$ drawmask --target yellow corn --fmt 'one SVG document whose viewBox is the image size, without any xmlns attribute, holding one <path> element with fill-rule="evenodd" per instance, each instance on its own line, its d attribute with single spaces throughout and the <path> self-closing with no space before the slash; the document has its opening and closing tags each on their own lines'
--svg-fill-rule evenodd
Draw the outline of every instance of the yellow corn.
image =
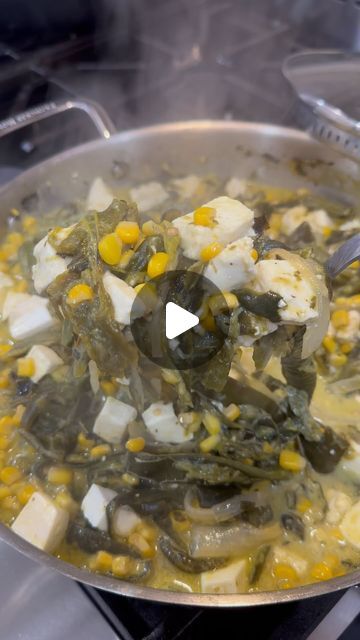
<svg viewBox="0 0 360 640">
<path fill-rule="evenodd" d="M 338 309 L 333 312 L 331 316 L 331 321 L 333 326 L 337 329 L 347 326 L 349 323 L 349 312 L 345 309 Z"/>
<path fill-rule="evenodd" d="M 326 238 L 330 236 L 332 232 L 332 228 L 328 226 L 324 226 L 322 230 L 323 236 Z"/>
<path fill-rule="evenodd" d="M 28 502 L 30 498 L 36 490 L 34 486 L 30 484 L 26 484 L 26 485 L 20 488 L 16 493 L 17 498 L 20 504 L 23 506 Z"/>
<path fill-rule="evenodd" d="M 137 476 L 134 474 L 126 472 L 127 473 L 122 474 L 121 479 L 122 477 L 123 482 L 129 486 L 133 487 L 138 485 L 139 484 L 139 480 Z"/>
<path fill-rule="evenodd" d="M 0 500 L 11 495 L 11 491 L 9 487 L 2 485 L 4 486 L 0 486 Z"/>
<path fill-rule="evenodd" d="M 75 516 L 79 509 L 79 505 L 72 497 L 69 492 L 65 490 L 62 490 L 57 493 L 55 500 L 56 504 L 67 511 L 68 511 L 71 516 Z"/>
<path fill-rule="evenodd" d="M 358 270 L 356 269 L 360 268 L 360 260 L 358 260 L 354 261 L 351 265 L 350 263 L 349 268 L 353 269 L 354 270 Z"/>
<path fill-rule="evenodd" d="M 140 230 L 139 226 L 136 222 L 128 221 L 121 221 L 117 226 L 115 232 L 122 242 L 126 244 L 135 244 L 139 239 L 140 234 Z"/>
<path fill-rule="evenodd" d="M 273 213 L 271 216 L 269 226 L 271 231 L 275 232 L 276 233 L 280 231 L 282 226 L 282 215 L 279 213 Z"/>
<path fill-rule="evenodd" d="M 91 570 L 105 572 L 110 572 L 112 569 L 113 557 L 110 553 L 103 551 L 98 551 L 94 556 L 90 558 L 89 565 Z"/>
<path fill-rule="evenodd" d="M 112 561 L 112 573 L 116 576 L 123 578 L 128 576 L 131 571 L 132 563 L 131 559 L 127 556 L 115 556 Z"/>
<path fill-rule="evenodd" d="M 27 292 L 28 288 L 28 286 L 27 282 L 23 279 L 17 281 L 14 287 L 14 291 L 18 293 L 22 293 Z"/>
<path fill-rule="evenodd" d="M 80 432 L 78 436 L 78 446 L 79 444 L 80 448 L 85 449 L 91 448 L 94 444 L 94 440 L 91 439 L 86 437 L 86 435 L 82 432 Z"/>
<path fill-rule="evenodd" d="M 106 395 L 110 396 L 115 394 L 117 390 L 117 384 L 110 380 L 103 380 L 100 382 L 100 386 L 105 395 Z"/>
<path fill-rule="evenodd" d="M 223 249 L 223 246 L 218 242 L 216 241 L 206 246 L 202 249 L 200 253 L 200 257 L 203 262 L 207 262 L 209 261 L 218 255 Z"/>
<path fill-rule="evenodd" d="M 208 227 L 215 227 L 214 217 L 216 212 L 214 208 L 206 206 L 198 207 L 194 212 L 193 217 L 194 224 L 196 225 Z"/>
<path fill-rule="evenodd" d="M 360 306 L 360 294 L 356 294 L 347 298 L 345 297 L 340 297 L 335 300 L 335 304 L 338 306 L 344 306 L 348 308 L 357 307 L 355 306 Z"/>
<path fill-rule="evenodd" d="M 155 554 L 155 549 L 148 542 L 142 534 L 135 532 L 131 534 L 128 539 L 129 544 L 134 546 L 140 553 L 142 557 L 147 558 L 152 558 Z"/>
<path fill-rule="evenodd" d="M 23 358 L 19 358 L 17 362 L 17 375 L 21 377 L 32 377 L 35 373 L 35 363 L 33 358 L 30 358 L 27 357 Z"/>
<path fill-rule="evenodd" d="M 6 241 L 18 248 L 22 245 L 24 241 L 24 237 L 21 233 L 17 232 L 12 232 L 7 235 Z"/>
<path fill-rule="evenodd" d="M 288 580 L 293 581 L 297 579 L 298 575 L 295 569 L 290 565 L 283 563 L 279 563 L 274 566 L 273 572 L 275 577 L 280 580 Z"/>
<path fill-rule="evenodd" d="M 157 536 L 157 533 L 155 527 L 149 524 L 148 522 L 142 521 L 137 527 L 136 531 L 141 535 L 144 537 L 147 542 L 152 543 L 154 542 Z"/>
<path fill-rule="evenodd" d="M 116 265 L 119 261 L 121 257 L 122 249 L 122 243 L 118 235 L 114 233 L 105 235 L 99 242 L 98 247 L 99 255 L 104 262 L 109 265 Z"/>
<path fill-rule="evenodd" d="M 142 283 L 135 286 L 134 289 L 137 294 L 141 292 L 141 301 L 145 306 L 147 310 L 151 310 L 156 308 L 158 301 L 157 292 L 155 286 L 151 283 Z"/>
<path fill-rule="evenodd" d="M 0 375 L 0 389 L 7 389 L 10 385 L 10 383 L 9 372 L 2 372 Z"/>
<path fill-rule="evenodd" d="M 228 309 L 232 310 L 238 307 L 239 305 L 238 299 L 235 294 L 229 292 L 225 292 L 222 294 L 215 294 L 209 298 L 208 305 L 213 315 L 216 315 L 221 312 Z"/>
<path fill-rule="evenodd" d="M 16 497 L 16 496 L 11 495 L 6 497 L 2 500 L 2 506 L 3 508 L 16 513 L 20 510 L 20 504 Z"/>
<path fill-rule="evenodd" d="M 216 448 L 220 441 L 220 434 L 214 434 L 216 435 L 211 435 L 200 442 L 200 450 L 204 453 L 208 453 L 214 449 Z"/>
<path fill-rule="evenodd" d="M 134 251 L 130 249 L 123 252 L 118 263 L 119 268 L 121 269 L 125 269 L 134 255 Z"/>
<path fill-rule="evenodd" d="M 241 413 L 240 409 L 236 404 L 232 403 L 231 404 L 224 408 L 223 413 L 224 411 L 224 414 L 229 420 L 234 421 L 239 417 Z"/>
<path fill-rule="evenodd" d="M 343 353 L 338 354 L 334 353 L 333 352 L 330 356 L 330 364 L 338 368 L 342 367 L 347 361 L 347 355 Z"/>
<path fill-rule="evenodd" d="M 252 249 L 250 253 L 251 255 L 251 256 L 255 262 L 258 260 L 259 255 L 256 249 Z"/>
<path fill-rule="evenodd" d="M 102 445 L 98 445 L 92 448 L 90 452 L 91 457 L 95 458 L 105 456 L 111 453 L 112 449 L 111 449 L 110 445 L 106 445 L 104 444 Z"/>
<path fill-rule="evenodd" d="M 202 420 L 206 429 L 210 435 L 216 435 L 220 433 L 221 429 L 221 423 L 219 418 L 213 414 L 207 411 L 205 411 L 202 416 Z"/>
<path fill-rule="evenodd" d="M 16 247 L 10 244 L 6 243 L 7 244 L 3 244 L 0 248 L 0 261 L 6 261 L 14 255 L 15 255 L 17 251 Z"/>
<path fill-rule="evenodd" d="M 151 236 L 156 234 L 158 230 L 158 226 L 154 221 L 150 220 L 147 221 L 142 224 L 142 233 L 146 236 Z"/>
<path fill-rule="evenodd" d="M 340 348 L 341 352 L 346 355 L 350 353 L 353 349 L 355 345 L 353 344 L 355 343 L 346 342 L 342 344 L 341 343 Z"/>
<path fill-rule="evenodd" d="M 49 468 L 47 475 L 48 481 L 54 484 L 60 485 L 65 484 L 70 484 L 73 478 L 73 474 L 71 469 L 64 467 L 57 466 L 53 466 Z"/>
<path fill-rule="evenodd" d="M 27 215 L 23 218 L 22 222 L 22 226 L 24 231 L 28 233 L 32 233 L 36 228 L 37 224 L 37 221 L 35 217 L 28 215 Z"/>
<path fill-rule="evenodd" d="M 11 350 L 12 346 L 8 344 L 0 344 L 0 358 L 4 356 Z"/>
<path fill-rule="evenodd" d="M 311 576 L 314 580 L 323 581 L 330 579 L 332 576 L 332 571 L 330 567 L 324 562 L 320 562 L 315 564 L 314 564 L 311 570 Z"/>
<path fill-rule="evenodd" d="M 0 418 L 0 435 L 3 436 L 7 436 L 11 434 L 13 430 L 14 426 L 14 420 L 12 416 L 8 415 L 7 415 Z"/>
<path fill-rule="evenodd" d="M 87 301 L 92 300 L 94 296 L 94 292 L 90 286 L 86 284 L 77 284 L 72 287 L 68 293 L 67 298 L 67 304 L 75 305 Z"/>
<path fill-rule="evenodd" d="M 328 353 L 334 353 L 336 350 L 336 343 L 334 339 L 330 336 L 329 335 L 325 336 L 322 342 L 323 346 Z"/>
<path fill-rule="evenodd" d="M 0 436 L 0 451 L 5 451 L 9 448 L 11 443 L 11 439 L 9 437 L 5 436 Z"/>
<path fill-rule="evenodd" d="M 290 471 L 294 472 L 298 472 L 304 469 L 306 463 L 304 458 L 298 453 L 294 451 L 287 449 L 283 449 L 280 454 L 279 461 L 280 466 L 284 469 Z"/>
<path fill-rule="evenodd" d="M 21 472 L 18 468 L 11 466 L 5 466 L 0 472 L 0 481 L 9 486 L 10 485 L 16 482 L 22 478 L 22 474 Z"/>
<path fill-rule="evenodd" d="M 145 446 L 145 442 L 144 438 L 140 437 L 135 437 L 137 438 L 132 438 L 128 440 L 127 439 L 126 446 L 125 444 L 127 450 L 133 453 L 137 453 L 143 450 Z"/>
<path fill-rule="evenodd" d="M 302 514 L 307 512 L 307 511 L 311 509 L 312 505 L 312 503 L 309 499 L 304 496 L 302 496 L 297 502 L 296 507 L 297 511 Z"/>
<path fill-rule="evenodd" d="M 147 273 L 150 278 L 154 278 L 163 274 L 166 270 L 169 260 L 169 255 L 165 252 L 158 252 L 153 255 L 150 259 L 148 263 L 147 269 Z"/>
<path fill-rule="evenodd" d="M 204 329 L 209 332 L 215 332 L 216 330 L 216 323 L 214 317 L 211 313 L 207 313 L 201 320 L 201 324 Z"/>
</svg>

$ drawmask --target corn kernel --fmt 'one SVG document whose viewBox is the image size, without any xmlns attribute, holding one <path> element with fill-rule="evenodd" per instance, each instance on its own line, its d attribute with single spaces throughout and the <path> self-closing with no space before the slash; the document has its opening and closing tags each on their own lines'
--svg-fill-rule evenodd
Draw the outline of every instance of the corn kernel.
<svg viewBox="0 0 360 640">
<path fill-rule="evenodd" d="M 343 353 L 338 354 L 334 353 L 330 355 L 330 364 L 338 368 L 342 367 L 347 361 L 347 355 Z"/>
<path fill-rule="evenodd" d="M 94 296 L 94 292 L 90 286 L 86 284 L 77 284 L 72 287 L 68 293 L 67 298 L 67 304 L 75 305 L 87 301 L 92 300 Z"/>
<path fill-rule="evenodd" d="M 147 542 L 152 543 L 156 540 L 157 534 L 155 527 L 151 525 L 147 522 L 142 521 L 137 527 L 136 531 L 144 537 Z"/>
<path fill-rule="evenodd" d="M 214 317 L 211 313 L 207 313 L 201 320 L 201 324 L 204 329 L 209 332 L 215 332 L 217 327 L 216 328 L 216 323 Z"/>
<path fill-rule="evenodd" d="M 310 510 L 312 506 L 312 502 L 307 498 L 303 496 L 297 501 L 296 508 L 298 512 L 303 514 Z"/>
<path fill-rule="evenodd" d="M 214 434 L 216 435 L 211 435 L 200 442 L 200 449 L 202 453 L 208 453 L 211 451 L 216 448 L 220 441 L 220 434 Z"/>
<path fill-rule="evenodd" d="M 118 235 L 113 233 L 105 235 L 99 242 L 98 247 L 99 255 L 104 262 L 109 265 L 116 265 L 119 261 L 121 257 L 122 249 L 122 243 Z"/>
<path fill-rule="evenodd" d="M 29 358 L 25 357 L 26 358 L 19 358 L 17 362 L 17 375 L 21 377 L 32 377 L 35 373 L 35 363 L 33 358 Z"/>
<path fill-rule="evenodd" d="M 194 212 L 193 217 L 194 224 L 196 225 L 208 227 L 215 227 L 214 217 L 216 212 L 214 208 L 206 206 L 198 207 Z"/>
<path fill-rule="evenodd" d="M 129 221 L 121 221 L 117 226 L 115 232 L 122 242 L 126 244 L 134 244 L 139 241 L 140 231 L 139 225 L 135 222 Z"/>
<path fill-rule="evenodd" d="M 279 563 L 274 566 L 273 572 L 275 577 L 280 580 L 286 580 L 293 581 L 298 579 L 298 575 L 295 569 L 290 565 L 283 563 Z"/>
<path fill-rule="evenodd" d="M 335 304 L 338 306 L 344 306 L 348 308 L 352 308 L 355 307 L 360 306 L 360 294 L 356 294 L 347 298 L 345 297 L 340 297 L 335 300 Z"/>
<path fill-rule="evenodd" d="M 16 482 L 22 478 L 22 474 L 20 470 L 18 468 L 11 466 L 5 466 L 0 472 L 0 481 L 9 486 Z"/>
<path fill-rule="evenodd" d="M 3 244 L 0 248 L 0 261 L 6 261 L 14 255 L 16 254 L 17 250 L 15 246 L 5 243 L 7 244 Z"/>
<path fill-rule="evenodd" d="M 208 305 L 213 315 L 216 315 L 221 312 L 229 309 L 231 310 L 236 308 L 240 305 L 238 299 L 235 294 L 229 292 L 225 292 L 222 294 L 217 294 L 210 297 L 208 301 Z"/>
<path fill-rule="evenodd" d="M 111 449 L 110 445 L 106 445 L 104 444 L 102 445 L 98 445 L 92 448 L 90 452 L 91 457 L 96 458 L 100 457 L 105 456 L 111 453 L 112 449 Z"/>
<path fill-rule="evenodd" d="M 7 436 L 0 436 L 0 451 L 5 451 L 8 449 L 9 449 L 11 442 L 11 438 L 10 438 Z"/>
<path fill-rule="evenodd" d="M 28 502 L 30 498 L 36 490 L 36 489 L 37 488 L 30 484 L 27 484 L 18 490 L 16 493 L 17 498 L 20 504 L 23 506 Z"/>
<path fill-rule="evenodd" d="M 218 255 L 223 249 L 223 246 L 218 242 L 216 241 L 206 246 L 202 249 L 200 253 L 200 257 L 202 261 L 207 262 L 209 261 Z"/>
<path fill-rule="evenodd" d="M 7 235 L 6 241 L 18 248 L 24 243 L 24 238 L 22 234 L 18 232 L 12 232 Z"/>
<path fill-rule="evenodd" d="M 15 512 L 15 513 L 19 511 L 21 506 L 16 496 L 11 495 L 6 497 L 2 500 L 2 507 L 7 510 Z"/>
<path fill-rule="evenodd" d="M 140 533 L 134 532 L 128 538 L 129 544 L 135 547 L 140 553 L 142 557 L 147 558 L 152 558 L 155 554 L 155 550 L 148 542 Z"/>
<path fill-rule="evenodd" d="M 127 450 L 133 453 L 137 453 L 143 450 L 145 446 L 145 442 L 144 438 L 140 437 L 136 437 L 138 438 L 132 438 L 128 440 L 127 439 L 126 446 L 125 444 Z"/>
<path fill-rule="evenodd" d="M 4 373 L 0 374 L 0 389 L 5 389 L 9 388 L 10 384 L 10 379 L 8 373 Z"/>
<path fill-rule="evenodd" d="M 322 342 L 323 346 L 328 353 L 334 353 L 336 350 L 336 343 L 334 339 L 330 336 L 329 335 L 325 336 Z"/>
<path fill-rule="evenodd" d="M 31 233 L 35 230 L 37 225 L 37 221 L 35 217 L 28 215 L 27 215 L 23 218 L 22 222 L 22 226 L 24 231 L 30 233 Z"/>
<path fill-rule="evenodd" d="M 120 578 L 124 578 L 128 576 L 131 572 L 132 563 L 131 559 L 127 556 L 115 556 L 112 561 L 112 573 Z"/>
<path fill-rule="evenodd" d="M 165 252 L 158 252 L 153 255 L 150 259 L 148 263 L 147 269 L 147 273 L 150 278 L 154 278 L 163 274 L 166 270 L 169 260 L 169 255 Z"/>
<path fill-rule="evenodd" d="M 158 230 L 158 226 L 154 221 L 150 220 L 147 221 L 142 224 L 142 232 L 146 237 L 151 236 L 156 234 Z"/>
<path fill-rule="evenodd" d="M 314 564 L 311 570 L 311 576 L 314 580 L 323 581 L 327 580 L 331 578 L 333 574 L 331 569 L 328 565 L 323 562 L 319 562 L 319 563 Z"/>
<path fill-rule="evenodd" d="M 118 267 L 121 269 L 126 269 L 130 262 L 130 261 L 134 255 L 134 251 L 130 249 L 123 252 L 118 263 Z"/>
<path fill-rule="evenodd" d="M 188 531 L 191 527 L 191 523 L 185 512 L 180 510 L 175 510 L 170 513 L 170 518 L 173 528 L 176 532 L 181 533 Z"/>
<path fill-rule="evenodd" d="M 6 356 L 11 349 L 13 347 L 9 344 L 0 344 L 0 358 L 3 358 L 1 357 Z"/>
<path fill-rule="evenodd" d="M 86 435 L 82 432 L 81 431 L 78 435 L 78 445 L 83 449 L 87 449 L 93 447 L 94 444 L 94 440 L 91 439 L 86 437 Z"/>
<path fill-rule="evenodd" d="M 220 433 L 221 429 L 221 423 L 219 418 L 213 414 L 207 411 L 205 411 L 202 416 L 202 420 L 206 429 L 210 435 L 216 435 Z"/>
<path fill-rule="evenodd" d="M 255 262 L 258 260 L 259 256 L 258 251 L 256 249 L 252 249 L 250 253 L 251 256 Z"/>
<path fill-rule="evenodd" d="M 115 394 L 117 390 L 117 384 L 109 380 L 104 380 L 100 382 L 100 386 L 105 395 L 106 395 L 110 396 Z"/>
<path fill-rule="evenodd" d="M 289 471 L 296 472 L 300 472 L 305 466 L 306 462 L 304 458 L 298 453 L 294 451 L 287 449 L 283 449 L 280 454 L 279 459 L 279 463 L 282 468 Z"/>
<path fill-rule="evenodd" d="M 3 485 L 1 486 L 0 487 L 0 500 L 11 495 L 11 491 L 9 487 L 4 485 Z"/>
<path fill-rule="evenodd" d="M 331 321 L 333 326 L 337 329 L 347 326 L 349 323 L 349 312 L 345 309 L 338 309 L 333 312 L 331 316 Z"/>
<path fill-rule="evenodd" d="M 138 485 L 139 483 L 139 478 L 134 474 L 126 472 L 127 473 L 122 474 L 121 479 L 122 477 L 123 482 L 129 486 L 133 487 Z"/>
<path fill-rule="evenodd" d="M 60 485 L 65 484 L 70 484 L 73 478 L 73 474 L 71 469 L 64 467 L 54 466 L 49 468 L 47 475 L 48 481 L 54 484 Z"/>
<path fill-rule="evenodd" d="M 100 551 L 90 558 L 89 565 L 90 569 L 94 571 L 109 572 L 112 570 L 113 556 L 109 553 L 104 551 Z"/>
<path fill-rule="evenodd" d="M 28 288 L 28 286 L 27 282 L 23 279 L 17 281 L 14 287 L 14 291 L 18 293 L 22 293 L 27 292 Z"/>
<path fill-rule="evenodd" d="M 350 353 L 353 349 L 355 345 L 353 344 L 355 343 L 346 342 L 342 344 L 341 343 L 340 348 L 341 352 L 346 355 Z"/>
<path fill-rule="evenodd" d="M 271 216 L 269 224 L 270 230 L 277 233 L 281 230 L 282 224 L 282 215 L 279 213 L 273 213 Z"/>
<path fill-rule="evenodd" d="M 67 511 L 68 511 L 71 516 L 75 516 L 79 510 L 79 505 L 72 497 L 68 491 L 63 490 L 56 494 L 55 500 L 56 504 Z"/>
<path fill-rule="evenodd" d="M 349 268 L 354 269 L 352 270 L 356 270 L 360 268 L 360 260 L 358 260 L 354 261 L 351 265 L 350 263 Z"/>
<path fill-rule="evenodd" d="M 331 227 L 327 226 L 323 227 L 322 231 L 324 238 L 326 238 L 330 236 L 332 232 L 333 229 Z"/>
<path fill-rule="evenodd" d="M 223 413 L 229 420 L 234 421 L 238 419 L 241 413 L 240 409 L 236 404 L 232 403 L 231 404 L 224 408 Z"/>
<path fill-rule="evenodd" d="M 14 421 L 12 417 L 12 416 L 7 415 L 0 418 L 0 435 L 2 436 L 6 436 L 11 434 L 13 430 L 14 426 Z"/>
</svg>

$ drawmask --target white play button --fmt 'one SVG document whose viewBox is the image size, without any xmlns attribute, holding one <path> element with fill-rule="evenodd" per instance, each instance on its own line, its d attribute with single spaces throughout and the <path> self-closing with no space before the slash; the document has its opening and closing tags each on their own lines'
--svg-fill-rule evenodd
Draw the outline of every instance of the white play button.
<svg viewBox="0 0 360 640">
<path fill-rule="evenodd" d="M 189 330 L 199 324 L 199 317 L 174 303 L 170 302 L 166 304 L 165 327 L 166 339 L 173 339 Z"/>
</svg>

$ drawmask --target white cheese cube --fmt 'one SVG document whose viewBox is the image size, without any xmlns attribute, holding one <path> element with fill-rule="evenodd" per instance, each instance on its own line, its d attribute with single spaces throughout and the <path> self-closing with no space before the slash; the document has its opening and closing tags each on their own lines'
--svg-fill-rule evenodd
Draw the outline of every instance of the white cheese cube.
<svg viewBox="0 0 360 640">
<path fill-rule="evenodd" d="M 42 293 L 56 277 L 60 275 L 66 271 L 69 259 L 65 259 L 57 255 L 56 251 L 49 242 L 48 235 L 47 235 L 36 244 L 33 253 L 37 263 L 32 268 L 32 276 L 34 284 L 34 287 L 37 293 Z"/>
<path fill-rule="evenodd" d="M 46 495 L 40 492 L 35 492 L 16 518 L 11 527 L 14 532 L 35 546 L 49 553 L 53 552 L 58 546 L 64 538 L 67 528 L 69 520 L 69 515 L 67 511 L 56 504 Z"/>
<path fill-rule="evenodd" d="M 122 537 L 128 537 L 137 527 L 141 523 L 141 519 L 136 513 L 130 506 L 125 505 L 117 508 L 113 516 L 112 524 L 113 528 L 115 534 Z"/>
<path fill-rule="evenodd" d="M 249 237 L 244 237 L 229 244 L 214 258 L 207 264 L 203 275 L 210 280 L 222 291 L 230 291 L 244 286 L 254 277 L 255 271 L 255 261 L 251 254 L 253 247 L 253 240 Z"/>
<path fill-rule="evenodd" d="M 39 382 L 44 376 L 50 373 L 59 366 L 63 364 L 63 360 L 49 347 L 42 345 L 34 345 L 27 354 L 28 357 L 33 359 L 35 366 L 35 372 L 31 379 L 35 383 Z"/>
<path fill-rule="evenodd" d="M 106 272 L 103 277 L 103 285 L 112 302 L 114 313 L 114 317 L 116 321 L 122 324 L 129 325 L 131 321 L 131 313 L 134 302 L 137 297 L 136 291 L 122 279 L 114 275 L 110 272 Z M 133 317 L 140 317 L 144 312 L 145 308 L 138 297 L 137 302 L 137 307 L 133 309 Z"/>
<path fill-rule="evenodd" d="M 36 295 L 32 295 L 13 306 L 9 315 L 9 330 L 12 338 L 16 340 L 20 340 L 28 338 L 53 327 L 57 324 L 57 320 L 51 314 L 49 310 L 49 301 Z M 5 299 L 5 307 L 7 301 Z"/>
<path fill-rule="evenodd" d="M 2 272 L 0 272 L 0 289 L 6 288 L 12 286 L 14 282 L 12 278 L 8 275 Z"/>
<path fill-rule="evenodd" d="M 201 573 L 200 579 L 201 589 L 201 593 L 226 594 L 239 593 L 247 591 L 248 585 L 248 578 L 247 561 L 243 559 L 227 566 L 216 570 Z"/>
<path fill-rule="evenodd" d="M 153 181 L 130 189 L 130 194 L 131 198 L 137 205 L 139 212 L 143 213 L 159 206 L 168 199 L 168 194 L 162 185 L 158 182 Z"/>
<path fill-rule="evenodd" d="M 106 511 L 107 505 L 116 497 L 117 493 L 111 489 L 103 487 L 94 483 L 93 483 L 84 497 L 81 505 L 81 509 L 85 518 L 90 524 L 90 525 L 103 531 L 108 531 L 108 521 Z"/>
<path fill-rule="evenodd" d="M 107 209 L 111 204 L 114 198 L 112 191 L 110 189 L 105 183 L 101 177 L 96 177 L 92 183 L 89 190 L 86 202 L 86 207 L 88 211 L 94 211 L 101 212 Z"/>
<path fill-rule="evenodd" d="M 184 199 L 191 198 L 194 194 L 198 188 L 200 183 L 200 179 L 194 175 L 190 175 L 183 178 L 173 179 L 171 184 L 178 193 L 181 198 Z"/>
<path fill-rule="evenodd" d="M 230 198 L 226 196 L 222 196 L 208 202 L 203 206 L 212 207 L 215 211 L 214 221 L 215 223 L 213 227 L 207 227 L 194 224 L 194 212 L 176 218 L 173 222 L 174 226 L 178 229 L 181 240 L 181 246 L 185 256 L 196 261 L 200 256 L 201 250 L 206 246 L 216 241 L 225 246 L 230 243 L 246 235 L 251 231 L 254 220 L 254 213 L 239 201 Z"/>
<path fill-rule="evenodd" d="M 225 192 L 228 197 L 233 198 L 237 198 L 240 196 L 245 196 L 247 189 L 247 184 L 246 180 L 237 178 L 238 177 L 233 177 L 229 179 L 225 186 Z"/>
<path fill-rule="evenodd" d="M 193 434 L 187 434 L 183 426 L 178 419 L 174 411 L 173 404 L 171 403 L 165 404 L 162 402 L 157 402 L 150 405 L 142 415 L 142 417 L 147 428 L 157 441 L 171 443 L 182 443 L 193 438 Z"/>
<path fill-rule="evenodd" d="M 255 273 L 254 288 L 263 293 L 271 291 L 280 295 L 286 304 L 285 306 L 279 308 L 279 313 L 281 318 L 284 322 L 299 323 L 303 323 L 310 319 L 318 316 L 317 311 L 313 307 L 316 294 L 311 283 L 298 273 L 297 268 L 290 262 L 286 260 L 278 260 L 271 259 L 267 260 L 261 260 L 255 264 Z"/>
<path fill-rule="evenodd" d="M 24 302 L 30 301 L 31 297 L 31 294 L 25 293 L 19 293 L 10 291 L 6 295 L 3 306 L 2 311 L 2 316 L 3 320 L 7 320 L 14 309 L 19 305 Z"/>
<path fill-rule="evenodd" d="M 356 548 L 360 550 L 360 500 L 349 509 L 349 510 L 344 517 L 340 525 L 340 530 L 347 542 Z"/>
<path fill-rule="evenodd" d="M 303 575 L 307 572 L 309 563 L 306 559 L 294 552 L 289 549 L 287 544 L 283 546 L 276 546 L 272 549 L 273 559 L 276 564 L 286 564 L 291 566 L 295 570 L 299 577 Z"/>
<path fill-rule="evenodd" d="M 326 501 L 327 499 L 328 509 L 326 515 L 326 520 L 328 523 L 333 525 L 338 524 L 347 511 L 351 508 L 352 504 L 352 500 L 350 496 L 341 491 L 329 488 L 325 493 Z"/>
<path fill-rule="evenodd" d="M 93 429 L 94 433 L 109 443 L 120 443 L 129 424 L 131 422 L 136 418 L 137 412 L 135 408 L 121 401 L 111 397 L 108 397 L 103 406 L 95 421 Z"/>
</svg>

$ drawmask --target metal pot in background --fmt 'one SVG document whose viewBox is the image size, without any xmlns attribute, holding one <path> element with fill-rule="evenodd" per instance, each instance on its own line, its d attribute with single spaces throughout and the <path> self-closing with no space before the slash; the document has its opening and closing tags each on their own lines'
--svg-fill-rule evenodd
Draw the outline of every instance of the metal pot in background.
<svg viewBox="0 0 360 640">
<path fill-rule="evenodd" d="M 86 102 L 76 103 L 69 102 L 62 104 L 52 103 L 0 123 L 0 135 L 45 117 L 73 108 L 80 108 L 91 117 L 102 138 L 66 151 L 26 171 L 0 190 L 1 214 L 5 220 L 11 208 L 24 209 L 24 203 L 32 213 L 40 216 L 73 200 L 85 197 L 92 178 L 100 175 L 113 187 L 160 178 L 165 169 L 180 176 L 194 173 L 201 175 L 213 173 L 223 178 L 234 176 L 256 179 L 263 182 L 289 188 L 307 188 L 346 203 L 360 203 L 360 165 L 313 140 L 306 134 L 293 129 L 270 125 L 241 122 L 207 121 L 176 122 L 112 134 L 114 129 L 106 116 L 95 104 Z M 289 590 L 246 594 L 217 595 L 173 592 L 151 588 L 93 573 L 78 568 L 47 554 L 20 538 L 5 525 L 0 524 L 0 538 L 22 553 L 38 562 L 80 582 L 115 593 L 158 602 L 209 607 L 243 607 L 297 600 L 323 594 L 353 586 L 360 582 L 360 569 L 342 577 Z M 119 162 L 128 169 L 120 179 L 116 168 Z"/>
</svg>

